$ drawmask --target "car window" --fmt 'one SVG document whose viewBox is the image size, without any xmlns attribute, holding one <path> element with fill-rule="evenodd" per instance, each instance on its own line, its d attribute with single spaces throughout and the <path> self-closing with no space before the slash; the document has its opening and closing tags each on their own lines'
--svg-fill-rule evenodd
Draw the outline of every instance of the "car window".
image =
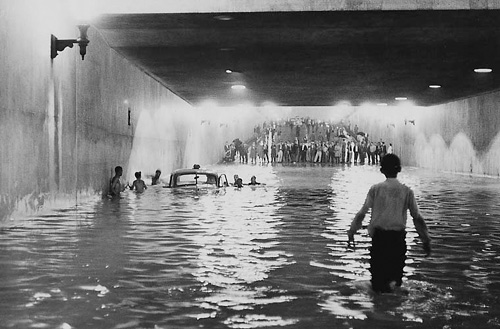
<svg viewBox="0 0 500 329">
<path fill-rule="evenodd" d="M 177 176 L 177 180 L 176 184 L 177 186 L 188 185 L 192 185 L 196 184 L 196 180 L 195 177 L 198 177 L 198 182 L 200 182 L 200 178 L 199 177 L 200 175 L 191 174 L 187 174 L 185 175 L 181 175 Z"/>
<path fill-rule="evenodd" d="M 186 175 L 181 175 L 177 176 L 177 180 L 176 185 L 178 186 L 189 185 L 202 184 L 206 184 L 215 185 L 217 181 L 217 180 L 216 176 L 208 174 L 196 174 L 198 175 L 192 174 L 184 174 Z"/>
<path fill-rule="evenodd" d="M 217 181 L 215 176 L 213 175 L 207 175 L 206 178 L 205 182 L 208 184 L 216 184 L 216 180 Z"/>
</svg>

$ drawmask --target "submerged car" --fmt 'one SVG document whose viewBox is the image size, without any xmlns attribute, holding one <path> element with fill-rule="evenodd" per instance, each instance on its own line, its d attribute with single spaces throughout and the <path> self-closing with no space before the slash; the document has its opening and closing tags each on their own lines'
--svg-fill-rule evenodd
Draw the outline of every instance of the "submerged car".
<svg viewBox="0 0 500 329">
<path fill-rule="evenodd" d="M 171 173 L 168 187 L 171 188 L 185 187 L 190 188 L 218 188 L 230 186 L 229 185 L 227 178 L 225 174 L 218 175 L 218 173 L 214 171 L 203 169 L 198 165 L 194 165 L 192 169 L 179 169 Z"/>
</svg>

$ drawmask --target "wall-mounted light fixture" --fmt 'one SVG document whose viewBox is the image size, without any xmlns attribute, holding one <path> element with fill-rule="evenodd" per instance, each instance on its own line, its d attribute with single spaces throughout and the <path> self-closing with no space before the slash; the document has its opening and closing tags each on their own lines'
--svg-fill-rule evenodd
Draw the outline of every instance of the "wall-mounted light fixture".
<svg viewBox="0 0 500 329">
<path fill-rule="evenodd" d="M 80 54 L 83 60 L 86 53 L 86 48 L 89 42 L 87 32 L 89 25 L 78 25 L 79 31 L 80 31 L 80 35 L 78 39 L 64 39 L 60 40 L 52 34 L 51 37 L 51 59 L 54 59 L 58 55 L 58 51 L 63 51 L 67 47 L 72 48 L 74 43 L 78 43 L 80 47 Z"/>
</svg>

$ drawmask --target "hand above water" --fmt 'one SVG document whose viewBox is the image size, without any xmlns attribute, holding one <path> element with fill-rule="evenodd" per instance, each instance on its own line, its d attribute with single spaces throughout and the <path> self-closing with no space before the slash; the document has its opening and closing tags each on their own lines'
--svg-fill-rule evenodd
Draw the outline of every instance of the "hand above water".
<svg viewBox="0 0 500 329">
<path fill-rule="evenodd" d="M 432 252 L 430 242 L 424 242 L 423 245 L 423 249 L 425 253 L 425 257 L 429 257 L 431 254 L 431 250 Z"/>
<path fill-rule="evenodd" d="M 348 248 L 354 248 L 355 246 L 354 234 L 350 229 L 347 233 L 348 237 Z"/>
</svg>

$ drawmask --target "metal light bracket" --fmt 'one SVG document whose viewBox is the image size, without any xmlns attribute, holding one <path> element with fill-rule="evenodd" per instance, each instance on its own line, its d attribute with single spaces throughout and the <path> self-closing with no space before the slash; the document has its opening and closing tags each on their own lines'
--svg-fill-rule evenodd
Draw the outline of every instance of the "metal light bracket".
<svg viewBox="0 0 500 329">
<path fill-rule="evenodd" d="M 87 34 L 88 29 L 90 25 L 78 25 L 80 32 L 80 37 L 77 39 L 63 39 L 59 40 L 58 38 L 51 34 L 51 59 L 53 59 L 57 56 L 59 52 L 63 51 L 67 47 L 73 48 L 73 44 L 78 43 L 80 50 L 80 54 L 83 61 L 86 54 L 86 48 L 89 42 Z"/>
</svg>

